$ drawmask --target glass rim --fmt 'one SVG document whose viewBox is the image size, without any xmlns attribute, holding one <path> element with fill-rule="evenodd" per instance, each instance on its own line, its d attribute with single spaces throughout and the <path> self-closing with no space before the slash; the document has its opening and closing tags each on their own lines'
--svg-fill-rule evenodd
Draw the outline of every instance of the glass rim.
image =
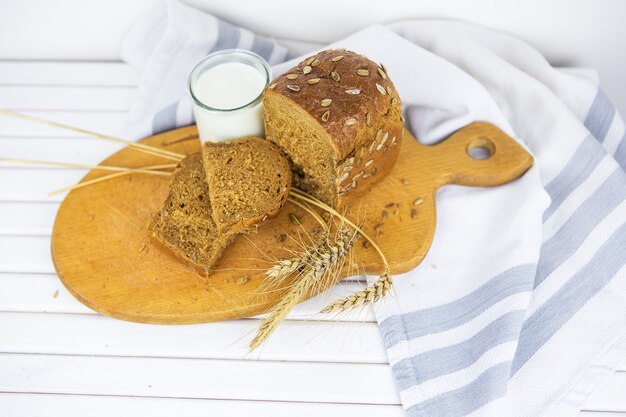
<svg viewBox="0 0 626 417">
<path fill-rule="evenodd" d="M 271 69 L 268 62 L 261 56 L 251 51 L 240 49 L 225 49 L 211 53 L 205 57 L 195 65 L 190 74 L 187 81 L 187 92 L 192 102 L 207 111 L 218 113 L 228 113 L 247 108 L 257 104 L 262 99 L 265 88 L 271 82 Z M 264 70 L 265 74 L 265 84 L 258 95 L 254 99 L 247 103 L 237 107 L 226 109 L 215 108 L 207 105 L 197 98 L 193 91 L 192 82 L 197 73 L 207 61 L 223 56 L 227 56 L 230 55 L 242 55 L 255 60 L 259 62 Z"/>
</svg>

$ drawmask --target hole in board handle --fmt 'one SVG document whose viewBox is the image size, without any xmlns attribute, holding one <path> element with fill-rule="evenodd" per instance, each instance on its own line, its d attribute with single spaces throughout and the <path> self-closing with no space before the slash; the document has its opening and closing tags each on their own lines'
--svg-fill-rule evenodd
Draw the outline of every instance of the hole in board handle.
<svg viewBox="0 0 626 417">
<path fill-rule="evenodd" d="M 473 159 L 478 160 L 488 160 L 494 155 L 496 150 L 495 145 L 491 140 L 485 137 L 479 137 L 472 140 L 468 145 L 466 149 L 467 154 Z"/>
</svg>

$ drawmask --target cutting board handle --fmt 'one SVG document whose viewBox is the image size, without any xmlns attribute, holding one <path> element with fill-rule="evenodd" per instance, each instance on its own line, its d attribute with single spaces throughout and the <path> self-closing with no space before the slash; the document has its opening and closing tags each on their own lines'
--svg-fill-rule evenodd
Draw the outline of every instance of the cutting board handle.
<svg viewBox="0 0 626 417">
<path fill-rule="evenodd" d="M 532 166 L 533 158 L 525 149 L 512 138 L 494 125 L 484 122 L 474 122 L 456 132 L 440 143 L 433 146 L 423 146 L 422 151 L 430 156 L 423 161 L 432 164 L 430 171 L 436 178 L 437 185 L 454 184 L 472 186 L 495 186 L 504 184 L 518 178 Z M 474 157 L 482 155 L 483 159 Z"/>
</svg>

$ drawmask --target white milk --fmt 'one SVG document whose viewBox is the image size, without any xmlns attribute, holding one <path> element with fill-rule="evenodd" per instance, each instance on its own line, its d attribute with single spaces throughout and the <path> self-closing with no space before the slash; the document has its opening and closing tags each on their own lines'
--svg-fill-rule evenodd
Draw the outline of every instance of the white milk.
<svg viewBox="0 0 626 417">
<path fill-rule="evenodd" d="M 248 106 L 260 95 L 266 84 L 266 76 L 257 69 L 249 65 L 238 62 L 225 62 L 207 69 L 196 78 L 191 87 L 195 98 L 203 104 L 215 110 L 204 108 L 194 101 L 194 113 L 201 141 L 219 142 L 225 140 L 249 135 L 260 136 L 264 135 L 263 118 L 263 109 L 261 100 Z"/>
</svg>

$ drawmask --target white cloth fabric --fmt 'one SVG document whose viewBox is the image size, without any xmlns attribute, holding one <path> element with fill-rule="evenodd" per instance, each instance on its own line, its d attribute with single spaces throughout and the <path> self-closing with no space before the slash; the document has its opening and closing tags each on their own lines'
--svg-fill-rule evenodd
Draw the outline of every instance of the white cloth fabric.
<svg viewBox="0 0 626 417">
<path fill-rule="evenodd" d="M 438 194 L 438 222 L 433 244 L 425 260 L 413 271 L 394 278 L 394 295 L 377 304 L 375 309 L 404 408 L 408 416 L 569 416 L 577 414 L 587 396 L 617 365 L 626 354 L 626 174 L 626 139 L 624 122 L 598 86 L 592 71 L 553 69 L 534 48 L 506 34 L 458 22 L 436 21 L 405 21 L 383 26 L 372 26 L 329 46 L 349 48 L 385 64 L 402 98 L 408 128 L 423 143 L 434 144 L 472 121 L 492 122 L 528 148 L 535 157 L 535 166 L 517 181 L 495 188 L 444 187 Z M 192 122 L 191 106 L 185 96 L 185 80 L 193 65 L 209 51 L 234 47 L 254 50 L 269 60 L 278 75 L 303 58 L 289 60 L 289 52 L 275 40 L 263 38 L 172 0 L 159 5 L 130 31 L 122 46 L 123 56 L 143 73 L 129 124 L 138 137 Z"/>
</svg>

